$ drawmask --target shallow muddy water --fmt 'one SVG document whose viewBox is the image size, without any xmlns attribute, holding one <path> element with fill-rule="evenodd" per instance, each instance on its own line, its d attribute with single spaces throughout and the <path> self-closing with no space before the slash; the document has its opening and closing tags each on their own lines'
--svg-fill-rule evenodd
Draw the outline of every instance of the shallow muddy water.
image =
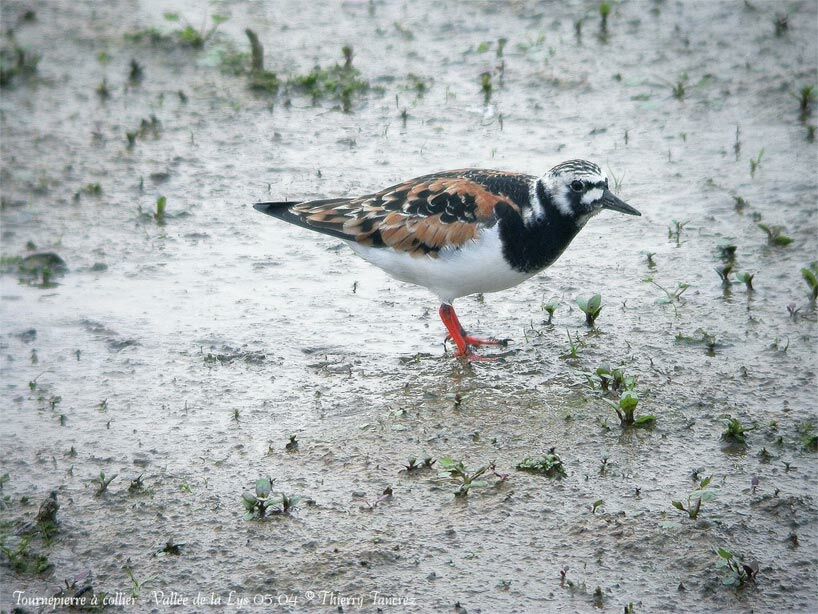
<svg viewBox="0 0 818 614">
<path fill-rule="evenodd" d="M 53 595 L 72 578 L 101 599 L 104 593 L 131 610 L 209 610 L 216 596 L 230 610 L 338 607 L 348 610 L 511 612 L 592 611 L 815 611 L 818 468 L 815 449 L 816 313 L 800 271 L 818 255 L 818 148 L 808 137 L 817 116 L 800 117 L 797 92 L 818 81 L 818 5 L 814 2 L 626 2 L 614 5 L 603 37 L 597 3 L 377 2 L 7 2 L 2 3 L 3 45 L 42 55 L 34 75 L 17 74 L 0 93 L 3 270 L 0 290 L 2 518 L 1 608 L 40 609 L 17 600 Z M 574 156 L 597 160 L 641 219 L 606 212 L 591 221 L 554 266 L 514 290 L 457 301 L 460 318 L 471 331 L 513 340 L 498 363 L 463 365 L 445 348 L 434 296 L 385 276 L 332 239 L 259 215 L 249 204 L 258 200 L 362 194 L 432 170 L 477 166 L 540 173 Z M 344 44 L 370 89 L 345 100 L 330 95 L 314 101 L 286 81 L 343 60 Z M 607 363 L 636 378 L 637 416 L 655 415 L 652 428 L 623 428 L 593 372 Z M 303 497 L 292 514 L 248 521 L 241 496 L 268 475 L 276 490 Z M 277 95 L 248 88 L 246 27 L 258 32 L 266 67 L 283 82 Z M 447 456 L 473 469 L 495 463 L 484 485 L 456 498 L 457 483 L 437 476 Z M 200 49 L 181 43 L 175 31 L 218 14 L 230 17 Z M 727 587 L 717 547 L 759 567 L 754 581 Z M 517 471 L 515 465 L 554 449 L 564 464 L 563 480 Z M 58 253 L 67 270 L 25 277 L 15 259 L 46 252 Z M 58 496 L 57 531 L 49 540 L 31 526 L 51 490 Z M 707 475 L 716 497 L 703 503 L 696 520 L 677 508 Z M 604 305 L 594 331 L 587 327 L 575 299 L 599 292 Z M 729 417 L 748 428 L 745 446 L 721 439 Z M 758 223 L 781 226 L 791 245 L 771 245 Z M 727 286 L 719 278 L 725 244 L 736 246 Z M 437 459 L 433 469 L 404 470 L 411 457 Z M 97 496 L 99 472 L 116 478 Z M 160 196 L 167 202 L 164 220 L 153 217 Z M 679 284 L 690 284 L 679 300 L 667 300 Z M 41 572 L 20 567 L 46 556 Z M 559 303 L 550 325 L 543 304 Z M 736 277 L 753 272 L 753 292 Z M 488 99 L 480 84 L 487 71 L 492 88 Z M 128 489 L 141 474 L 143 489 Z"/>
</svg>

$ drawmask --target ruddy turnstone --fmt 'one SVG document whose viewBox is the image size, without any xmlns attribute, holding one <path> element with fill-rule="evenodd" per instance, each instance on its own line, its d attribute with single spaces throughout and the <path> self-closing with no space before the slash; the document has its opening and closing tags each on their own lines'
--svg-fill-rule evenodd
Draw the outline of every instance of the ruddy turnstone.
<svg viewBox="0 0 818 614">
<path fill-rule="evenodd" d="M 256 210 L 299 226 L 342 239 L 360 256 L 395 278 L 431 289 L 441 300 L 439 314 L 457 348 L 457 356 L 480 360 L 469 348 L 487 345 L 502 345 L 503 341 L 470 337 L 461 326 L 452 304 L 454 299 L 472 294 L 500 291 L 518 284 L 554 263 L 589 219 L 604 208 L 632 215 L 641 214 L 609 191 L 607 178 L 596 164 L 583 160 L 570 160 L 555 166 L 540 177 L 504 171 L 473 169 L 452 170 L 418 177 L 365 196 L 300 202 L 267 202 L 254 204 Z"/>
</svg>

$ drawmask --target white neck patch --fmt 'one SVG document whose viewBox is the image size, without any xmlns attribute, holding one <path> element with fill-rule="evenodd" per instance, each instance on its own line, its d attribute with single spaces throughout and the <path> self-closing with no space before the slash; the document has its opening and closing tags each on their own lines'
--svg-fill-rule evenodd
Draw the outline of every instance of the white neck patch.
<svg viewBox="0 0 818 614">
<path fill-rule="evenodd" d="M 531 183 L 529 190 L 529 196 L 531 207 L 524 212 L 524 223 L 527 225 L 540 221 L 544 218 L 545 210 L 537 192 L 537 185 L 539 180 L 535 179 Z"/>
<path fill-rule="evenodd" d="M 568 195 L 569 187 L 560 176 L 550 175 L 547 173 L 540 178 L 543 183 L 546 193 L 550 195 L 552 203 L 564 216 L 570 216 L 572 212 L 571 204 Z"/>
</svg>

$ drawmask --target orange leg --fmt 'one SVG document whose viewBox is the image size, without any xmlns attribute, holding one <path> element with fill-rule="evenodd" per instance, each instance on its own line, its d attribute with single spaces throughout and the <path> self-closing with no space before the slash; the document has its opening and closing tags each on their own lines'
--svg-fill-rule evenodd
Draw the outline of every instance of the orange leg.
<svg viewBox="0 0 818 614">
<path fill-rule="evenodd" d="M 440 308 L 439 313 L 441 319 L 449 332 L 448 338 L 452 339 L 457 347 L 456 356 L 478 361 L 487 361 L 492 359 L 477 356 L 470 351 L 468 347 L 494 346 L 505 345 L 504 341 L 492 339 L 484 339 L 468 336 L 459 321 L 454 309 L 451 305 L 443 303 Z"/>
</svg>

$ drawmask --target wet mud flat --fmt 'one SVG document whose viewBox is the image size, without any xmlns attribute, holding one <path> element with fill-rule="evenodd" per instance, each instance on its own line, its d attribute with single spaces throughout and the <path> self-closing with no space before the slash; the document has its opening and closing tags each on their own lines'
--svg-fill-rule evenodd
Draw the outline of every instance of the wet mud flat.
<svg viewBox="0 0 818 614">
<path fill-rule="evenodd" d="M 809 278 L 818 249 L 815 113 L 817 8 L 814 2 L 678 2 L 582 3 L 380 3 L 118 2 L 104 3 L 8 2 L 2 3 L 2 269 L 0 303 L 2 608 L 50 609 L 18 598 L 86 596 L 133 611 L 337 608 L 402 611 L 811 611 L 816 609 L 816 309 Z M 637 220 L 604 213 L 590 222 L 555 266 L 512 291 L 458 300 L 458 313 L 471 332 L 512 339 L 497 363 L 464 365 L 445 347 L 434 297 L 376 271 L 333 240 L 264 218 L 248 205 L 256 200 L 361 194 L 430 171 L 476 165 L 535 173 L 575 156 L 599 161 L 619 195 L 644 213 Z M 592 327 L 576 301 L 598 295 L 602 307 Z M 245 28 L 252 28 L 264 50 L 255 59 Z"/>
</svg>

